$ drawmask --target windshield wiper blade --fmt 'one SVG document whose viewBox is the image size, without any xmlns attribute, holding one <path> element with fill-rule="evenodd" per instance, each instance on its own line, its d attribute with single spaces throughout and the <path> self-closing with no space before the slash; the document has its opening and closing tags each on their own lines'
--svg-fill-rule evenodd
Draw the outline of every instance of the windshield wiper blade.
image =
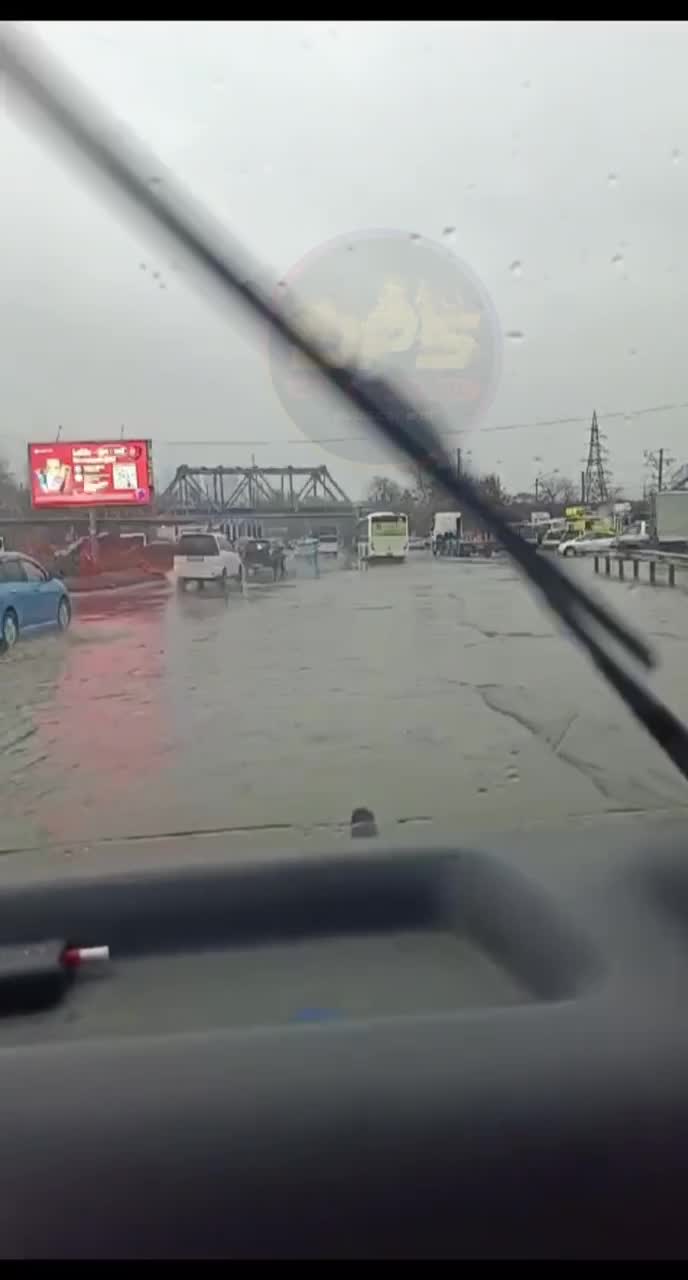
<svg viewBox="0 0 688 1280">
<path fill-rule="evenodd" d="M 380 377 L 368 375 L 354 366 L 334 366 L 314 338 L 304 335 L 275 303 L 268 289 L 257 283 L 262 273 L 206 212 L 181 189 L 157 158 L 129 137 L 125 145 L 102 106 L 84 92 L 27 32 L 10 23 L 0 24 L 0 66 L 47 125 L 119 193 L 126 196 L 133 211 L 144 214 L 157 232 L 163 231 L 226 295 L 236 299 L 311 361 L 323 378 L 366 415 L 388 441 L 414 461 L 489 528 L 576 639 L 584 646 L 597 668 L 682 773 L 688 778 L 688 730 L 661 700 L 624 668 L 606 644 L 610 639 L 648 668 L 654 664 L 650 648 L 602 604 L 564 574 L 557 564 L 543 559 L 510 525 L 465 475 L 457 475 L 436 427 L 407 394 Z"/>
</svg>

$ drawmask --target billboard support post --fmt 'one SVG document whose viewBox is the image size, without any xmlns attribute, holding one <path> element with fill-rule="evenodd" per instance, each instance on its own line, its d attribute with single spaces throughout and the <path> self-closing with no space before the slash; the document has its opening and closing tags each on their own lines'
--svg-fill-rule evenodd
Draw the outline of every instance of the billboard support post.
<svg viewBox="0 0 688 1280">
<path fill-rule="evenodd" d="M 95 508 L 89 508 L 88 515 L 88 525 L 90 545 L 90 553 L 93 564 L 97 566 L 98 560 L 98 553 L 99 551 L 97 533 L 97 513 Z"/>
</svg>

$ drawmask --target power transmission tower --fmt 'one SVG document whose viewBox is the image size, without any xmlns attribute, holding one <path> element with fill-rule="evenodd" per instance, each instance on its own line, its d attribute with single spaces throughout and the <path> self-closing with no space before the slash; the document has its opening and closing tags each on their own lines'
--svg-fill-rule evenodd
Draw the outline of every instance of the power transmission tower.
<svg viewBox="0 0 688 1280">
<path fill-rule="evenodd" d="M 603 447 L 601 434 L 599 428 L 596 412 L 593 411 L 590 433 L 588 454 L 584 482 L 584 501 L 586 505 L 595 506 L 609 500 L 609 485 L 605 467 L 606 452 Z"/>
</svg>

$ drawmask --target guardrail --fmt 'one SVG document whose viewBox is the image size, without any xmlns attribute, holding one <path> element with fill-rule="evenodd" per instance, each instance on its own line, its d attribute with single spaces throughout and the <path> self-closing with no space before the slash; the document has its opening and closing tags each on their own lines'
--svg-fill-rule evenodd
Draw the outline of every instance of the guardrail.
<svg viewBox="0 0 688 1280">
<path fill-rule="evenodd" d="M 603 573 L 605 577 L 612 577 L 612 563 L 617 564 L 617 579 L 623 581 L 627 578 L 626 569 L 630 566 L 630 576 L 633 581 L 641 581 L 640 566 L 646 563 L 648 567 L 648 574 L 644 580 L 650 585 L 667 585 L 674 588 L 676 584 L 676 570 L 688 570 L 688 554 L 647 551 L 635 552 L 631 554 L 617 551 L 593 555 L 595 574 Z M 657 578 L 657 566 L 667 570 Z"/>
</svg>

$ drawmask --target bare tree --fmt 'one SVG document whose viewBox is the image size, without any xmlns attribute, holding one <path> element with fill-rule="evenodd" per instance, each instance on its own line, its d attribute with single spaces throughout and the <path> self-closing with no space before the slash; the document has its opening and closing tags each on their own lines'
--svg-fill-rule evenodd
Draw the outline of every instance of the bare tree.
<svg viewBox="0 0 688 1280">
<path fill-rule="evenodd" d="M 570 478 L 555 471 L 550 473 L 539 474 L 536 483 L 536 492 L 537 500 L 552 504 L 558 504 L 575 503 L 579 497 L 578 489 Z"/>
<path fill-rule="evenodd" d="M 400 509 L 403 491 L 401 485 L 389 477 L 377 475 L 372 478 L 366 497 L 367 502 L 383 508 L 394 509 Z"/>
<path fill-rule="evenodd" d="M 509 496 L 506 491 L 500 477 L 497 473 L 487 473 L 478 480 L 478 488 L 486 499 L 497 506 L 503 506 L 507 504 L 509 500 Z"/>
<path fill-rule="evenodd" d="M 676 459 L 669 454 L 667 450 L 661 449 L 656 451 L 644 450 L 644 461 L 648 479 L 645 486 L 647 494 L 653 494 L 660 488 L 667 487 L 667 474 L 676 463 Z"/>
<path fill-rule="evenodd" d="M 411 467 L 409 471 L 409 483 L 405 489 L 386 476 L 374 476 L 367 494 L 367 503 L 407 512 L 413 533 L 424 535 L 429 532 L 434 514 L 438 511 L 455 509 L 457 504 L 455 495 L 447 490 L 420 467 Z M 509 503 L 509 496 L 497 472 L 474 478 L 474 482 L 488 500 L 495 505 L 503 507 Z M 481 527 L 480 522 L 475 520 L 468 512 L 463 512 L 467 528 Z"/>
<path fill-rule="evenodd" d="M 431 501 L 433 492 L 436 488 L 436 482 L 420 465 L 416 464 L 409 469 L 409 482 L 408 491 L 417 505 L 424 505 Z"/>
<path fill-rule="evenodd" d="M 18 484 L 9 466 L 4 460 L 0 459 L 0 509 L 12 514 L 23 512 L 28 507 L 27 491 Z"/>
</svg>

